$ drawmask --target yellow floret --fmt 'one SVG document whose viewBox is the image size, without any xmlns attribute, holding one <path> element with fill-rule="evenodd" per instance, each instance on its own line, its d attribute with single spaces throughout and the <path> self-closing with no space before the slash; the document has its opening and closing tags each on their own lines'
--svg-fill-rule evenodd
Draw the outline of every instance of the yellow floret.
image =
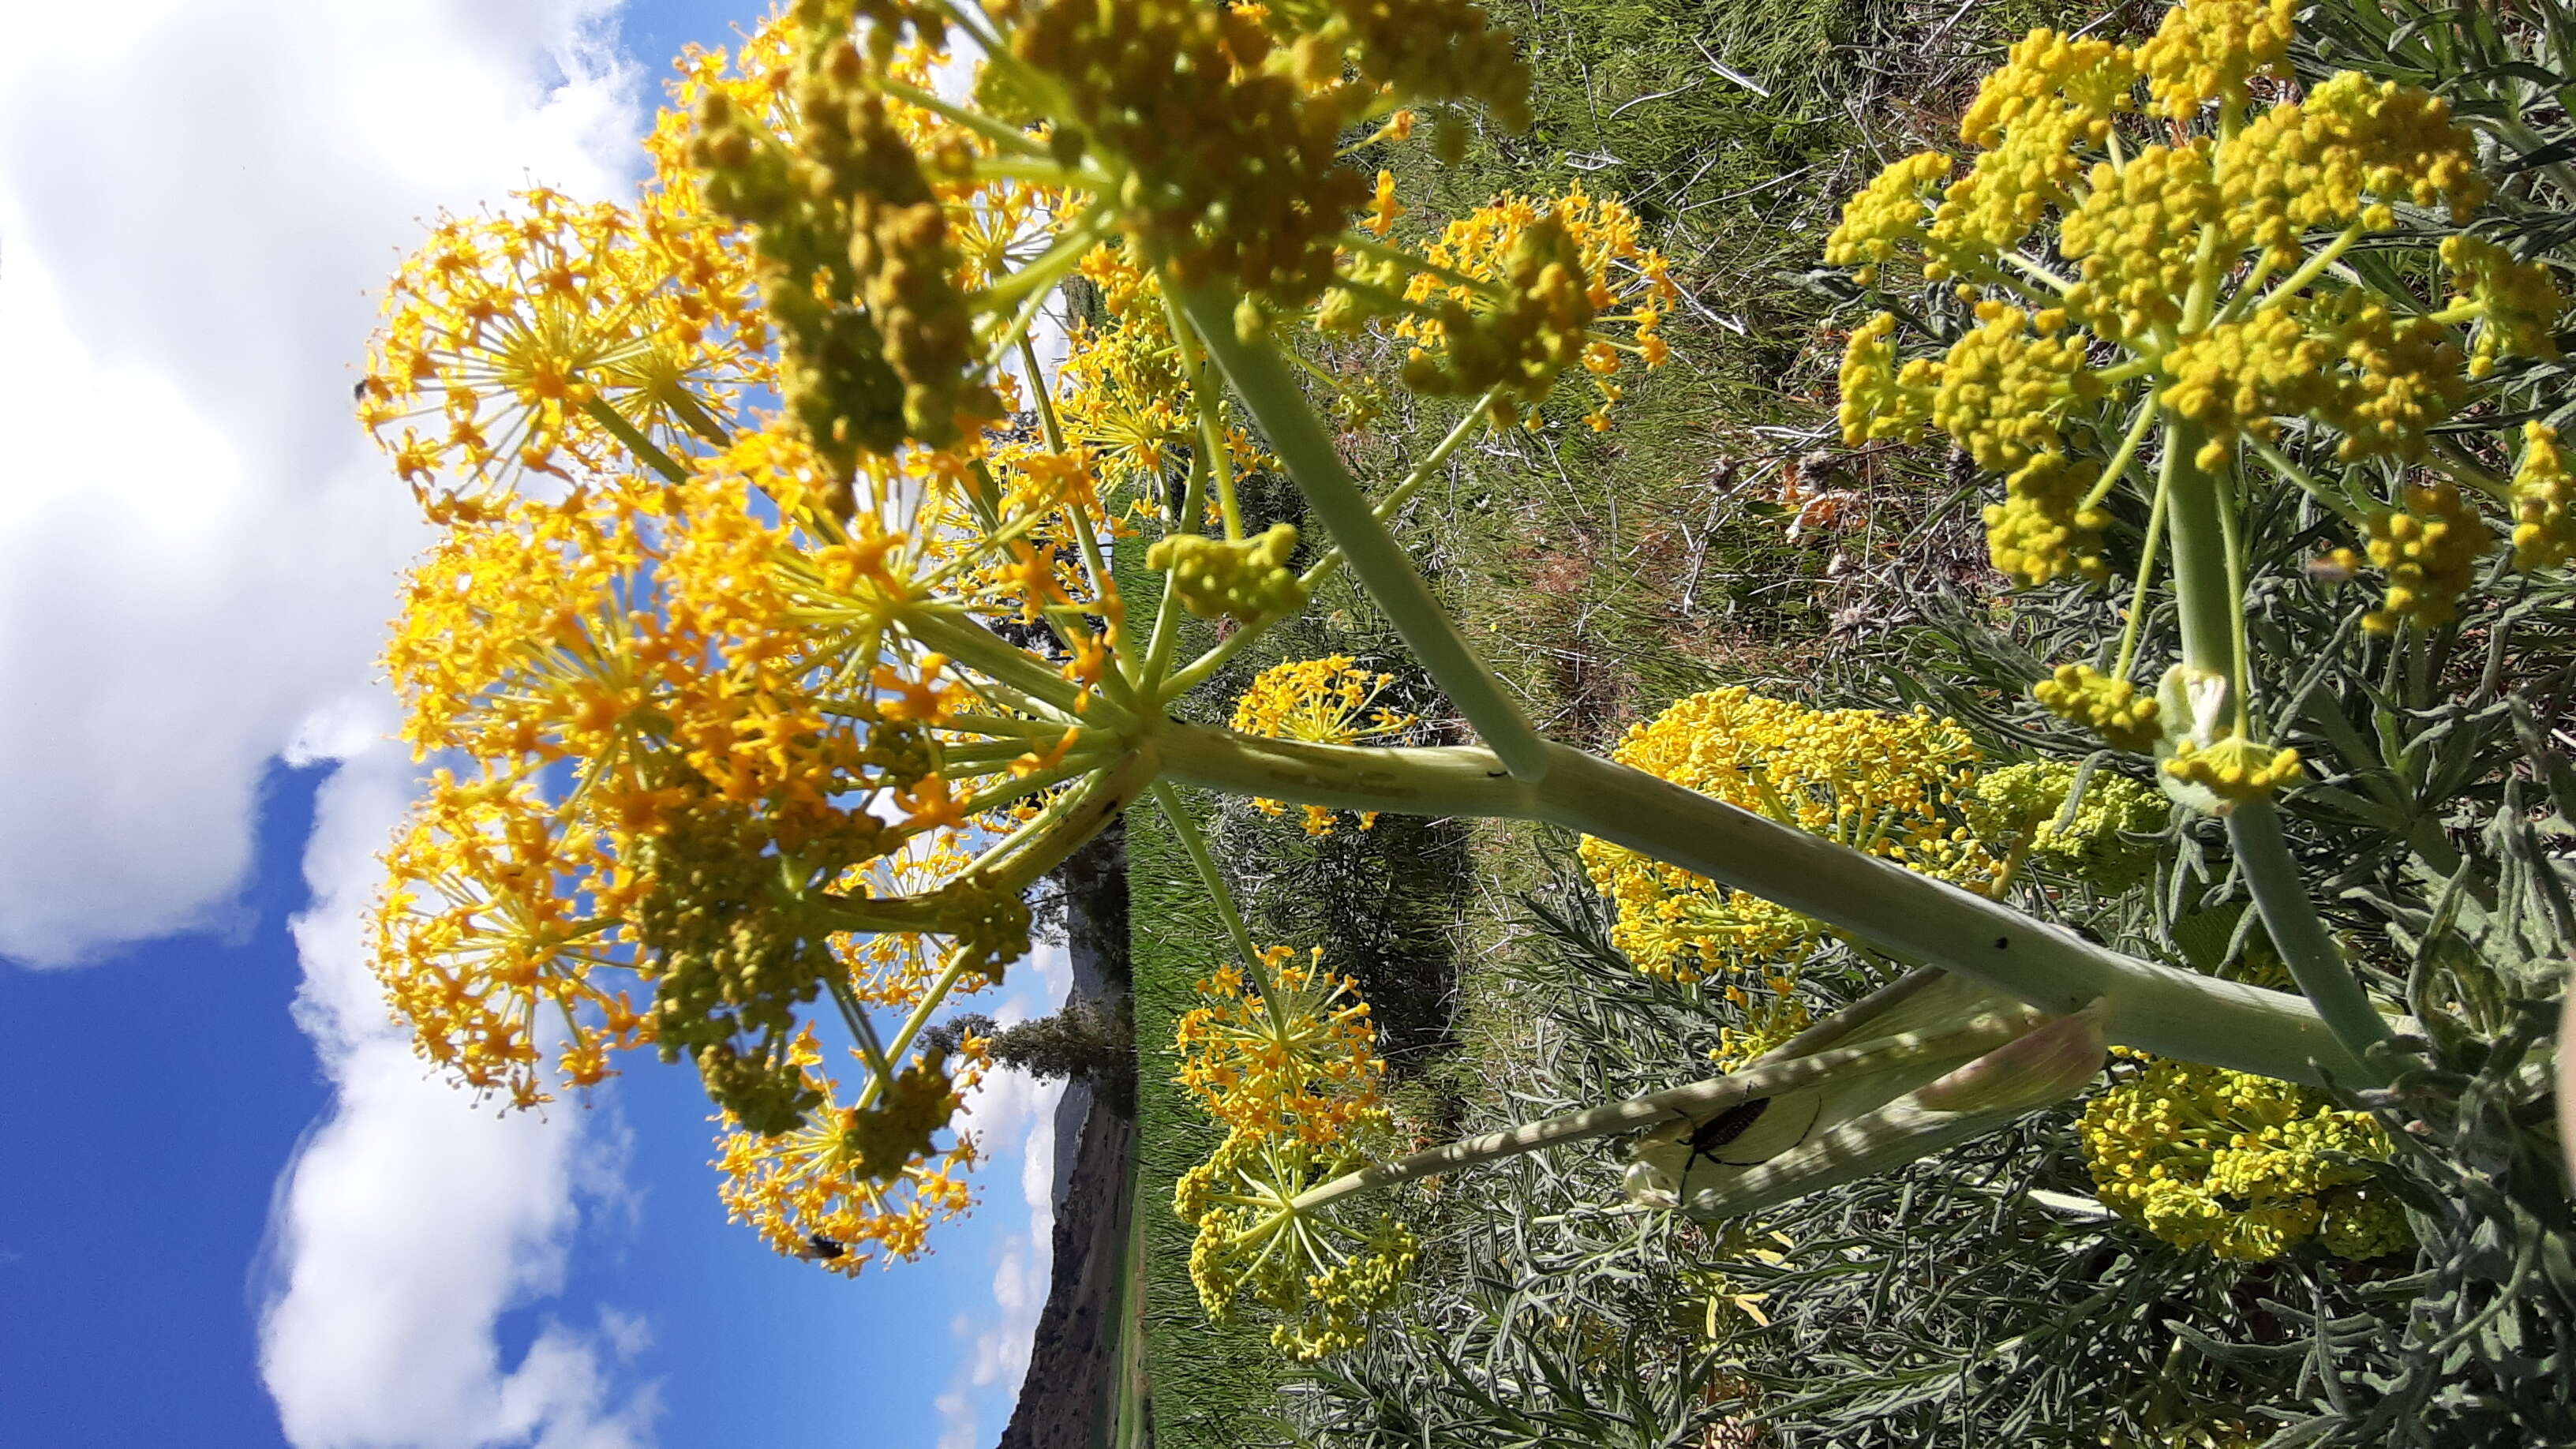
<svg viewBox="0 0 2576 1449">
<path fill-rule="evenodd" d="M 1857 268 L 1856 279 L 1864 286 L 1875 284 L 1879 266 L 1899 257 L 1902 249 L 1918 249 L 1923 245 L 1928 194 L 1948 177 L 1954 164 L 1948 156 L 1925 151 L 1894 162 L 1845 205 L 1840 222 L 1825 242 L 1824 259 L 1830 265 Z"/>
<path fill-rule="evenodd" d="M 2445 101 L 2422 90 L 2344 72 L 2319 86 L 2302 101 L 2284 103 L 2253 119 L 2221 152 L 2217 168 L 2232 231 L 2244 244 L 2265 248 L 2276 266 L 2295 266 L 2303 229 L 2359 225 L 2382 231 L 2394 225 L 2393 202 L 2401 200 L 2423 207 L 2444 203 L 2455 221 L 2463 221 L 2483 203 L 2487 186 L 2476 170 L 2474 136 L 2451 121 Z"/>
<path fill-rule="evenodd" d="M 1959 339 L 1941 366 L 1931 419 L 1964 447 L 1981 470 L 2010 476 L 2042 454 L 2060 452 L 2058 417 L 2069 404 L 2098 396 L 2100 386 L 2086 366 L 2084 339 L 2079 335 L 2037 335 L 2030 316 L 2018 309 L 1987 302 L 1979 307 L 1980 324 Z"/>
<path fill-rule="evenodd" d="M 2092 478 L 2091 470 L 2078 468 L 2053 451 L 2036 456 L 2007 479 L 2005 501 L 1984 508 L 1990 559 L 1996 569 L 2024 586 L 2035 586 L 2071 573 L 2099 583 L 2110 575 L 2108 565 L 2101 552 L 2101 531 L 2109 525 L 2109 515 L 2098 507 L 2083 507 L 2083 496 Z"/>
<path fill-rule="evenodd" d="M 1304 587 L 1288 566 L 1299 536 L 1295 526 L 1283 522 L 1254 537 L 1233 541 L 1186 534 L 1167 535 L 1148 550 L 1148 566 L 1166 572 L 1185 609 L 1199 618 L 1230 617 L 1240 624 L 1257 625 L 1293 612 L 1304 603 Z"/>
<path fill-rule="evenodd" d="M 1897 319 L 1882 311 L 1851 334 L 1839 374 L 1841 397 L 1838 415 L 1845 443 L 1852 446 L 1884 439 L 1918 442 L 1931 415 L 1933 392 L 1939 378 L 1938 365 L 1919 359 L 1899 365 L 1892 339 Z"/>
<path fill-rule="evenodd" d="M 2173 380 L 2159 397 L 2166 407 L 2208 432 L 2212 439 L 2198 461 L 2205 470 L 2224 466 L 2227 448 L 2242 434 L 2269 441 L 2275 433 L 2275 416 L 2304 414 L 2327 403 L 2334 394 L 2326 372 L 2332 353 L 2326 341 L 2311 336 L 2297 318 L 2281 308 L 2267 306 L 2241 322 L 2220 324 L 2186 340 L 2168 355 L 2165 371 Z"/>
</svg>

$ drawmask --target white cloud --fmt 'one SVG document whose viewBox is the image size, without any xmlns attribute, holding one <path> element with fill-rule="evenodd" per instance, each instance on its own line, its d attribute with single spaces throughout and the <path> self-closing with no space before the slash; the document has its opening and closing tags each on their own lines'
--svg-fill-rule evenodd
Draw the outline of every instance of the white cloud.
<svg viewBox="0 0 2576 1449">
<path fill-rule="evenodd" d="M 937 1449 L 975 1449 L 982 1441 L 982 1408 L 1007 1405 L 1015 1398 L 1029 1363 L 1036 1327 L 1050 1288 L 1053 1238 L 1056 1110 L 1066 1088 L 1060 1081 L 1042 1085 L 1017 1071 L 995 1071 L 966 1100 L 966 1117 L 998 1166 L 1016 1146 L 1021 1159 L 1019 1195 L 1027 1227 L 1001 1235 L 989 1248 L 994 1295 L 989 1315 L 960 1315 L 951 1325 L 962 1351 L 948 1387 L 933 1401 L 942 1422 Z M 1062 945 L 1040 944 L 1022 969 L 1035 968 L 1036 991 L 1020 987 L 989 1013 L 1004 1025 L 1062 1007 L 1071 987 L 1071 968 Z M 997 1213 L 1001 1207 L 988 1201 L 982 1210 Z"/>
<path fill-rule="evenodd" d="M 624 1370 L 650 1343 L 649 1325 L 635 1316 L 603 1308 L 595 1332 L 550 1322 L 515 1364 L 504 1361 L 495 1337 L 500 1316 L 558 1294 L 583 1219 L 628 1210 L 622 1165 L 626 1139 L 611 1111 L 560 1107 L 542 1116 L 478 1111 L 444 1081 L 430 1076 L 386 1017 L 366 963 L 362 913 L 377 880 L 373 854 L 409 801 L 413 771 L 402 750 L 379 740 L 347 757 L 320 792 L 305 866 L 313 905 L 293 926 L 306 977 L 296 1010 L 337 1090 L 333 1114 L 313 1131 L 283 1177 L 271 1218 L 270 1272 L 261 1316 L 261 1371 L 294 1446 L 418 1446 L 423 1449 L 530 1443 L 544 1449 L 633 1449 L 651 1443 L 657 1399 Z M 345 740 L 381 736 L 385 706 L 346 713 L 335 731 Z"/>
<path fill-rule="evenodd" d="M 222 921 L 249 865 L 259 784 L 272 758 L 345 760 L 322 791 L 306 864 L 314 905 L 295 927 L 306 975 L 298 1010 L 337 1096 L 278 1184 L 261 1313 L 263 1375 L 296 1446 L 535 1444 L 554 1449 L 625 1449 L 650 1442 L 656 1403 L 629 1368 L 650 1333 L 630 1315 L 544 1324 L 514 1361 L 496 1343 L 501 1314 L 546 1305 L 585 1215 L 619 1206 L 618 1136 L 600 1112 L 496 1120 L 426 1074 L 388 1022 L 366 969 L 360 915 L 413 770 L 383 742 L 390 705 L 369 683 L 397 572 L 423 539 L 408 498 L 350 418 L 350 392 L 382 282 L 439 208 L 466 209 L 534 181 L 601 194 L 632 166 L 636 81 L 603 47 L 614 0 L 167 0 L 88 11 L 12 3 L 0 70 L 0 427 L 13 443 L 0 480 L 0 696 L 17 702 L 0 727 L 0 952 L 34 965 L 69 965 L 121 943 Z"/>
<path fill-rule="evenodd" d="M 10 4 L 0 62 L 0 394 L 0 647 L 0 774 L 0 952 L 34 965 L 67 964 L 113 944 L 219 922 L 247 867 L 260 777 L 309 714 L 365 683 L 391 601 L 390 576 L 421 541 L 407 500 L 350 419 L 349 394 L 381 284 L 430 213 L 494 198 L 535 178 L 576 190 L 603 190 L 632 153 L 634 77 L 606 66 L 597 27 L 612 0 L 165 0 L 103 11 Z"/>
</svg>

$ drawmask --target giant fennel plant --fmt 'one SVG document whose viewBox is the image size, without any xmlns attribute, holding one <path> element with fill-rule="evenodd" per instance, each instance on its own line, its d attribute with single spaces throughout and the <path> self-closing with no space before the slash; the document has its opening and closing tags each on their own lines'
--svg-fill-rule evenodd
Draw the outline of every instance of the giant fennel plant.
<svg viewBox="0 0 2576 1449">
<path fill-rule="evenodd" d="M 2354 283 L 2337 261 L 2405 206 L 2475 204 L 2470 150 L 2428 96 L 2344 83 L 2251 117 L 2252 88 L 2288 35 L 2281 9 L 2195 0 L 2143 49 L 2038 35 L 1982 91 L 1965 130 L 1975 164 L 1915 157 L 1856 200 L 1832 255 L 1976 296 L 1976 322 L 1939 361 L 1899 362 L 1896 313 L 1855 335 L 1845 397 L 1857 436 L 1947 428 L 2008 485 L 1995 517 L 1998 560 L 2024 576 L 2099 572 L 2095 494 L 2146 476 L 2185 617 L 2185 657 L 2156 693 L 2074 665 L 2060 695 L 2123 749 L 2155 749 L 2185 806 L 2224 813 L 2298 993 L 2218 980 L 2111 951 L 2000 899 L 2038 826 L 1976 836 L 1973 781 L 1941 763 L 1938 721 L 1803 720 L 1738 696 L 1677 720 L 1656 749 L 1608 759 L 1541 736 L 1441 608 L 1387 522 L 1480 427 L 1542 424 L 1561 374 L 1586 376 L 1601 427 L 1629 370 L 1664 360 L 1665 265 L 1614 201 L 1508 198 L 1428 232 L 1359 158 L 1427 129 L 1440 145 L 1471 107 L 1518 125 L 1526 81 L 1509 39 L 1464 0 L 1352 0 L 1225 8 L 1171 0 L 792 0 L 731 53 L 692 52 L 647 143 L 652 174 L 629 205 L 541 193 L 440 224 L 391 289 L 360 407 L 442 533 L 412 573 L 387 659 L 414 746 L 440 765 L 387 859 L 376 967 L 425 1058 L 520 1107 L 597 1083 L 632 1048 L 692 1062 L 725 1119 L 727 1203 L 778 1247 L 841 1271 L 918 1252 L 975 1153 L 958 1108 L 981 1054 L 928 1028 L 1028 949 L 1027 889 L 1125 808 L 1152 798 L 1197 866 L 1235 956 L 1184 1030 L 1191 1084 L 1234 1135 L 1181 1192 L 1202 1233 L 1192 1272 L 1216 1309 L 1241 1292 L 1283 1314 L 1282 1346 L 1310 1355 L 1348 1344 L 1414 1259 L 1400 1222 L 1349 1215 L 1358 1194 L 1499 1155 L 1642 1126 L 1638 1193 L 1708 1215 L 1745 1211 L 1916 1156 L 2073 1093 L 2100 1070 L 2105 1042 L 2289 1083 L 2375 1084 L 2390 1026 L 2334 954 L 2268 822 L 2296 761 L 2259 744 L 2230 531 L 2242 491 L 2277 476 L 2349 510 L 2392 582 L 2385 623 L 2430 620 L 2457 589 L 2484 495 L 2515 501 L 2530 567 L 2564 552 L 2566 481 L 2539 435 L 2508 482 L 2432 438 L 2495 358 L 2545 345 L 2546 276 L 2461 241 L 2456 299 L 2428 308 Z M 1782 948 L 1829 933 L 1917 971 L 1717 1080 L 1392 1159 L 1365 1015 L 1345 984 L 1253 941 L 1177 785 L 1314 809 L 1542 820 L 1589 836 L 1606 886 L 1637 878 L 1693 899 L 1640 954 L 1678 974 L 1729 962 L 1712 920 L 1758 923 Z M 1341 569 L 1356 575 L 1480 744 L 1410 746 L 1359 697 L 1301 717 L 1248 700 L 1233 729 L 1185 719 L 1188 697 Z M 1306 398 L 1304 329 L 1397 338 L 1415 391 L 1459 400 L 1456 427 L 1372 498 Z M 1919 735 L 1924 775 L 1878 816 L 1786 767 L 1870 742 Z M 1283 471 L 1328 539 L 1247 525 L 1243 478 Z M 1078 277 L 1097 300 L 1052 374 L 1040 362 L 1046 304 Z M 2390 490 L 2375 506 L 2296 461 L 2321 449 L 2384 464 Z M 2170 143 L 2134 146 L 2121 129 L 2142 82 Z M 1160 587 L 1128 598 L 1112 562 L 1141 549 Z M 1220 621 L 1213 648 L 1184 651 L 1185 617 Z"/>
</svg>

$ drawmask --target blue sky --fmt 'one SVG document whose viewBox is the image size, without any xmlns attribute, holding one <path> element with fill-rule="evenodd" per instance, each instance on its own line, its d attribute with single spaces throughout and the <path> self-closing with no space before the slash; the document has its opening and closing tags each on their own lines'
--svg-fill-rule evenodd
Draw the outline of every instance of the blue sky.
<svg viewBox="0 0 2576 1449">
<path fill-rule="evenodd" d="M 990 1133 L 981 1210 L 923 1261 L 847 1281 L 769 1254 L 715 1203 L 704 1098 L 689 1075 L 642 1059 L 592 1105 L 506 1120 L 426 1085 L 365 994 L 356 918 L 413 767 L 381 739 L 389 716 L 369 664 L 400 563 L 420 541 L 403 497 L 346 417 L 347 379 L 373 309 L 365 296 L 437 207 L 470 208 L 528 180 L 613 195 L 637 165 L 630 142 L 683 42 L 725 43 L 753 5 L 693 0 L 157 0 L 103 21 L 12 13 L 0 68 L 0 262 L 0 427 L 33 442 L 0 468 L 0 751 L 0 1020 L 12 1028 L 0 1073 L 0 1445 L 634 1445 L 991 1443 L 1007 1414 L 1044 1270 L 1043 1166 L 1023 1154 L 1052 1097 L 1005 1077 L 979 1106 Z M 1001 1014 L 1047 1010 L 1048 973 L 1023 967 Z"/>
</svg>

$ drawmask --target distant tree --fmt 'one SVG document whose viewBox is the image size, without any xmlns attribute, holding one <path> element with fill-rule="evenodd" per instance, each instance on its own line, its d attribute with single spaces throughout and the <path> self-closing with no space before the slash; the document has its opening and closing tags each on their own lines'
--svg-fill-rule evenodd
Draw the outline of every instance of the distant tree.
<svg viewBox="0 0 2576 1449">
<path fill-rule="evenodd" d="M 1076 999 L 1056 1014 L 1004 1027 L 980 1012 L 961 1015 L 931 1029 L 926 1037 L 935 1048 L 952 1049 L 966 1033 L 989 1039 L 992 1059 L 1021 1070 L 1040 1080 L 1077 1079 L 1089 1083 L 1104 1102 L 1123 1115 L 1134 1112 L 1135 1046 L 1132 1009 L 1126 997 L 1111 1003 Z"/>
</svg>

